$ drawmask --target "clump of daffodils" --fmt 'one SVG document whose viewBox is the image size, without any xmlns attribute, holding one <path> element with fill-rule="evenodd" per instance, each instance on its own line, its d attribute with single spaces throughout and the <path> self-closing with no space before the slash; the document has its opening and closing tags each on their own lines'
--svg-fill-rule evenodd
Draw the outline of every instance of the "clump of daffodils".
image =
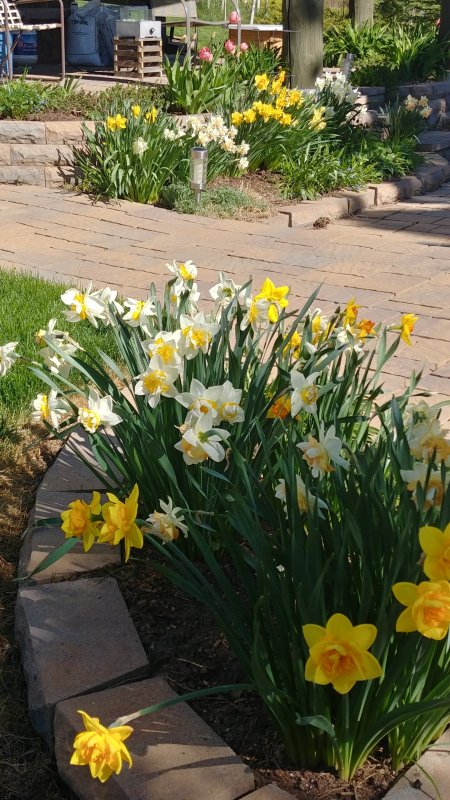
<svg viewBox="0 0 450 800">
<path fill-rule="evenodd" d="M 351 84 L 342 72 L 335 73 L 325 72 L 323 77 L 318 77 L 315 82 L 315 90 L 318 95 L 327 90 L 332 94 L 338 103 L 344 102 L 354 106 L 361 95 L 360 91 L 351 85 Z"/>
<path fill-rule="evenodd" d="M 185 121 L 178 124 L 175 129 L 169 128 L 163 133 L 166 139 L 175 141 L 188 135 L 193 138 L 197 145 L 204 147 L 214 143 L 223 151 L 237 157 L 238 169 L 245 170 L 248 166 L 248 161 L 246 157 L 249 151 L 249 145 L 244 141 L 236 144 L 235 140 L 238 132 L 234 122 L 231 126 L 227 126 L 223 117 L 219 115 L 211 115 L 204 121 L 197 116 L 189 116 Z"/>
<path fill-rule="evenodd" d="M 432 113 L 432 109 L 429 104 L 428 98 L 426 96 L 422 96 L 419 98 L 414 97 L 409 94 L 404 101 L 403 105 L 406 111 L 412 112 L 416 112 L 424 119 L 428 119 Z"/>
</svg>

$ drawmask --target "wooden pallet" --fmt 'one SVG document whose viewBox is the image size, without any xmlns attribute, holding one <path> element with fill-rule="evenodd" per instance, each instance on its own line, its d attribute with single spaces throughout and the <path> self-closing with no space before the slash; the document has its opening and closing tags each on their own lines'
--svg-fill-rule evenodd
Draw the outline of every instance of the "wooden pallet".
<svg viewBox="0 0 450 800">
<path fill-rule="evenodd" d="M 151 77 L 161 77 L 162 73 L 162 43 L 160 39 L 143 39 L 127 37 L 114 37 L 114 72 L 116 76 L 125 75 L 128 77 L 136 77 L 140 79 Z"/>
</svg>

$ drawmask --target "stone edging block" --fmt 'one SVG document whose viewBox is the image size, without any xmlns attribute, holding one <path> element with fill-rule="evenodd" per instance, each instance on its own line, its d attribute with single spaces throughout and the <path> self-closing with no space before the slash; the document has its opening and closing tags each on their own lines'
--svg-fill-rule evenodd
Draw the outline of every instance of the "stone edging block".
<svg viewBox="0 0 450 800">
<path fill-rule="evenodd" d="M 159 677 L 58 703 L 55 715 L 55 751 L 58 768 L 62 778 L 82 800 L 210 800 L 236 800 L 249 794 L 254 788 L 253 773 L 213 730 L 186 704 L 182 703 L 132 722 L 133 735 L 126 741 L 134 761 L 132 770 L 125 764 L 120 775 L 112 775 L 104 785 L 91 778 L 89 769 L 69 765 L 75 734 L 84 728 L 77 709 L 99 718 L 102 724 L 109 725 L 118 717 L 177 696 L 165 681 Z M 266 795 L 267 800 L 283 800 L 284 794 Z"/>
<path fill-rule="evenodd" d="M 68 698 L 144 676 L 148 673 L 148 661 L 116 581 L 110 578 L 97 578 L 35 586 L 26 585 L 19 590 L 16 608 L 16 639 L 21 652 L 22 662 L 28 689 L 29 714 L 34 728 L 52 747 L 54 710 L 57 703 Z"/>
</svg>

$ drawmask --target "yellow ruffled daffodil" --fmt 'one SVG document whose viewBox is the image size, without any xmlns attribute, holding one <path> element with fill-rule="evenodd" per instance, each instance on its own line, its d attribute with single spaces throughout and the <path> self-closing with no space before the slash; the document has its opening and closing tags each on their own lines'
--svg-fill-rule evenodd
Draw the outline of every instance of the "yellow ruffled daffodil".
<svg viewBox="0 0 450 800">
<path fill-rule="evenodd" d="M 320 685 L 327 685 L 331 683 L 334 689 L 340 694 L 347 694 L 353 687 L 357 681 L 372 680 L 381 676 L 382 670 L 378 660 L 368 651 L 377 637 L 377 628 L 370 624 L 364 624 L 353 626 L 350 620 L 344 615 L 338 613 L 333 615 L 328 621 L 325 628 L 319 625 L 311 624 L 304 625 L 302 631 L 309 648 L 309 657 L 305 666 L 305 679 Z"/>
<path fill-rule="evenodd" d="M 125 129 L 127 125 L 127 118 L 118 113 L 114 116 L 108 116 L 106 122 L 107 128 L 112 131 L 121 130 Z"/>
<path fill-rule="evenodd" d="M 100 531 L 98 541 L 102 543 L 108 543 L 116 546 L 120 541 L 124 540 L 125 556 L 125 561 L 129 560 L 131 546 L 140 549 L 143 547 L 143 536 L 142 532 L 135 522 L 138 510 L 138 503 L 139 489 L 136 483 L 128 497 L 124 502 L 120 501 L 113 493 L 107 493 L 109 502 L 103 505 L 102 512 L 104 523 Z"/>
<path fill-rule="evenodd" d="M 364 341 L 368 336 L 372 336 L 376 334 L 375 327 L 376 323 L 368 319 L 363 319 L 358 323 L 356 325 L 356 337 L 361 340 Z"/>
<path fill-rule="evenodd" d="M 358 311 L 361 306 L 357 304 L 355 298 L 351 298 L 348 302 L 345 309 L 342 323 L 344 328 L 348 326 L 352 327 L 356 322 L 358 314 Z"/>
<path fill-rule="evenodd" d="M 255 301 L 262 300 L 269 302 L 268 314 L 268 318 L 271 323 L 277 322 L 280 310 L 286 308 L 288 305 L 287 295 L 289 294 L 289 286 L 282 286 L 276 287 L 274 283 L 267 277 L 264 281 L 260 291 L 255 297 Z"/>
<path fill-rule="evenodd" d="M 264 74 L 259 74 L 255 75 L 254 80 L 255 86 L 258 91 L 265 91 L 269 87 L 270 81 L 266 73 L 262 73 Z"/>
<path fill-rule="evenodd" d="M 231 114 L 231 121 L 233 126 L 239 127 L 242 123 L 244 121 L 244 117 L 243 113 L 236 111 Z"/>
<path fill-rule="evenodd" d="M 89 766 L 92 778 L 97 779 L 104 784 L 113 773 L 120 774 L 124 761 L 131 767 L 133 762 L 130 754 L 124 742 L 133 732 L 133 728 L 129 726 L 115 726 L 108 728 L 102 725 L 97 717 L 92 717 L 84 711 L 79 710 L 78 713 L 82 716 L 85 730 L 77 734 L 73 742 L 74 752 L 71 759 L 70 764 L 74 766 Z"/>
<path fill-rule="evenodd" d="M 406 607 L 397 619 L 396 631 L 407 633 L 417 631 L 427 638 L 435 640 L 443 640 L 447 635 L 450 624 L 450 583 L 444 579 L 436 582 L 424 581 L 417 585 L 409 582 L 398 582 L 392 588 L 393 594 L 400 603 Z"/>
<path fill-rule="evenodd" d="M 267 413 L 267 419 L 285 419 L 291 411 L 291 400 L 289 394 L 284 394 L 277 398 L 274 402 L 270 407 Z"/>
<path fill-rule="evenodd" d="M 255 109 L 249 109 L 243 112 L 243 121 L 248 124 L 253 124 L 256 120 L 256 114 L 254 110 Z"/>
<path fill-rule="evenodd" d="M 77 537 L 83 541 L 83 546 L 84 552 L 89 551 L 99 534 L 101 522 L 94 520 L 94 517 L 101 514 L 100 494 L 96 490 L 92 495 L 92 501 L 88 503 L 81 499 L 77 499 L 70 503 L 67 510 L 63 511 L 61 514 L 62 523 L 61 528 L 65 534 L 65 538 Z"/>
<path fill-rule="evenodd" d="M 140 117 L 141 113 L 141 106 L 137 104 L 131 106 L 131 110 L 134 118 L 136 119 Z"/>
<path fill-rule="evenodd" d="M 433 526 L 425 526 L 420 528 L 419 535 L 420 544 L 425 556 L 423 567 L 426 576 L 433 581 L 450 580 L 450 523 L 442 530 Z"/>
</svg>

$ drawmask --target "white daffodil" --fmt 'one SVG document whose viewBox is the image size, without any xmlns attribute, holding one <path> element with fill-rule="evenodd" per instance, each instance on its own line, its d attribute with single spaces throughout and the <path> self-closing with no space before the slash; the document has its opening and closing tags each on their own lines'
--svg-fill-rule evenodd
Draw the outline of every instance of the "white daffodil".
<svg viewBox="0 0 450 800">
<path fill-rule="evenodd" d="M 156 333 L 154 337 L 147 339 L 142 342 L 142 346 L 147 355 L 151 358 L 155 355 L 160 356 L 166 365 L 180 367 L 181 359 L 178 353 L 178 348 L 180 333 L 179 331 L 173 332 L 167 332 L 161 331 Z"/>
<path fill-rule="evenodd" d="M 56 329 L 57 319 L 53 318 L 49 320 L 46 329 L 39 329 L 34 336 L 35 343 L 41 348 L 46 347 L 49 342 L 56 342 L 64 337 L 68 337 L 68 333 Z"/>
<path fill-rule="evenodd" d="M 181 440 L 175 445 L 175 449 L 180 450 L 183 454 L 183 459 L 187 465 L 198 464 L 210 458 L 216 462 L 222 461 L 225 457 L 225 451 L 221 443 L 229 437 L 231 433 L 219 428 L 213 428 L 213 418 L 211 413 L 200 416 L 194 426 L 186 428 L 183 425 L 183 431 Z"/>
<path fill-rule="evenodd" d="M 177 279 L 170 288 L 169 298 L 173 309 L 177 311 L 183 299 L 184 301 L 184 309 L 186 313 L 193 314 L 197 313 L 197 304 L 200 297 L 200 292 L 198 291 L 196 282 L 193 282 L 190 288 L 182 279 Z"/>
<path fill-rule="evenodd" d="M 290 374 L 293 391 L 291 397 L 291 414 L 294 418 L 302 408 L 309 413 L 315 413 L 317 409 L 317 400 L 319 396 L 319 389 L 315 382 L 319 376 L 319 372 L 312 373 L 307 377 L 297 370 L 293 369 Z"/>
<path fill-rule="evenodd" d="M 91 296 L 98 299 L 105 307 L 105 318 L 104 323 L 107 325 L 112 323 L 114 314 L 123 315 L 124 309 L 120 302 L 117 299 L 118 292 L 108 287 L 93 292 Z"/>
<path fill-rule="evenodd" d="M 182 280 L 185 284 L 196 279 L 198 272 L 196 265 L 190 260 L 185 261 L 178 264 L 175 260 L 170 264 L 166 264 L 167 269 L 173 274 L 175 278 Z"/>
<path fill-rule="evenodd" d="M 56 390 L 52 390 L 47 394 L 39 393 L 32 403 L 32 408 L 31 419 L 35 422 L 46 422 L 56 429 L 58 429 L 60 424 L 61 418 L 71 410 L 69 404 L 62 398 L 58 397 Z"/>
<path fill-rule="evenodd" d="M 177 395 L 174 399 L 194 414 L 187 419 L 185 424 L 190 425 L 192 419 L 194 422 L 201 414 L 210 414 L 214 424 L 218 413 L 217 409 L 222 386 L 214 386 L 207 388 L 198 380 L 194 378 L 191 382 L 189 392 L 184 392 Z"/>
<path fill-rule="evenodd" d="M 301 442 L 296 446 L 304 453 L 303 458 L 311 468 L 313 477 L 318 477 L 333 471 L 332 461 L 345 469 L 349 468 L 348 462 L 339 455 L 342 448 L 342 441 L 335 434 L 335 426 L 331 425 L 325 435 L 323 422 L 320 427 L 318 440 L 310 434 L 307 442 Z"/>
<path fill-rule="evenodd" d="M 316 497 L 310 492 L 306 490 L 306 487 L 302 479 L 299 475 L 296 475 L 296 493 L 299 510 L 304 513 L 311 511 L 317 506 L 318 516 L 323 519 L 324 517 L 323 511 L 327 510 L 327 504 L 321 499 Z M 275 497 L 282 501 L 287 515 L 286 481 L 282 478 L 277 485 L 275 491 Z"/>
<path fill-rule="evenodd" d="M 417 491 L 418 485 L 425 493 L 424 504 L 424 508 L 441 507 L 446 489 L 442 479 L 442 475 L 440 470 L 431 470 L 428 476 L 429 468 L 428 464 L 417 462 L 412 470 L 400 470 L 401 477 L 407 485 L 407 489 L 413 493 L 413 499 L 417 506 Z"/>
<path fill-rule="evenodd" d="M 128 323 L 132 327 L 141 327 L 141 329 L 146 330 L 151 317 L 155 316 L 155 302 L 153 299 L 149 298 L 143 301 L 137 300 L 129 297 L 124 303 L 124 306 L 130 310 L 123 316 L 123 320 Z"/>
<path fill-rule="evenodd" d="M 219 282 L 212 287 L 209 291 L 211 297 L 219 306 L 226 308 L 233 300 L 238 299 L 241 291 L 241 286 L 234 283 L 232 279 L 226 277 L 225 273 L 221 271 L 219 274 Z"/>
<path fill-rule="evenodd" d="M 149 365 L 146 371 L 138 376 L 135 392 L 136 395 L 142 395 L 146 397 L 150 407 L 155 408 L 158 404 L 162 396 L 169 397 L 175 397 L 177 394 L 177 390 L 173 384 L 179 376 L 179 371 L 177 367 L 167 366 L 160 355 L 155 355 L 150 360 Z"/>
<path fill-rule="evenodd" d="M 200 351 L 206 353 L 208 350 L 213 338 L 218 332 L 221 327 L 217 324 L 208 322 L 203 313 L 198 313 L 193 317 L 189 317 L 181 314 L 180 323 L 181 327 L 180 352 L 183 355 L 189 360 L 195 357 Z"/>
<path fill-rule="evenodd" d="M 142 157 L 145 152 L 147 151 L 148 147 L 148 143 L 141 137 L 137 138 L 132 144 L 132 150 L 133 154 L 139 156 L 137 157 Z"/>
<path fill-rule="evenodd" d="M 78 421 L 88 432 L 95 433 L 100 425 L 109 426 L 113 426 L 122 422 L 122 418 L 113 411 L 113 401 L 112 397 L 108 395 L 101 397 L 95 388 L 91 388 L 89 392 L 88 404 L 79 408 Z"/>
<path fill-rule="evenodd" d="M 149 533 L 158 537 L 165 541 L 174 541 L 178 539 L 181 531 L 186 537 L 188 530 L 187 526 L 184 522 L 184 516 L 180 513 L 181 509 L 173 505 L 172 499 L 169 496 L 167 504 L 163 500 L 159 500 L 160 507 L 163 512 L 155 511 L 148 517 L 147 521 L 150 525 Z"/>
<path fill-rule="evenodd" d="M 245 418 L 245 412 L 241 405 L 242 393 L 242 389 L 235 389 L 230 381 L 226 381 L 222 386 L 218 387 L 220 391 L 217 408 L 217 416 L 219 421 L 226 422 L 233 424 L 243 422 Z"/>
<path fill-rule="evenodd" d="M 5 345 L 0 346 L 0 377 L 3 377 L 7 372 L 13 365 L 15 360 L 19 358 L 19 354 L 14 351 L 19 342 L 11 342 Z"/>
<path fill-rule="evenodd" d="M 70 307 L 65 313 L 66 319 L 70 322 L 77 322 L 81 320 L 87 320 L 96 327 L 98 327 L 98 320 L 105 320 L 106 316 L 106 309 L 104 303 L 100 301 L 98 297 L 91 293 L 92 284 L 91 283 L 85 293 L 82 290 L 73 288 L 68 290 L 61 295 L 61 299 L 64 304 Z"/>
<path fill-rule="evenodd" d="M 256 299 L 252 297 L 247 297 L 245 303 L 247 307 L 247 311 L 240 325 L 240 329 L 244 330 L 250 326 L 256 333 L 262 328 L 267 325 L 270 305 L 270 301 L 263 299 Z"/>
<path fill-rule="evenodd" d="M 238 169 L 242 171 L 244 171 L 248 169 L 249 163 L 249 159 L 245 157 L 240 157 L 238 161 Z"/>
</svg>

